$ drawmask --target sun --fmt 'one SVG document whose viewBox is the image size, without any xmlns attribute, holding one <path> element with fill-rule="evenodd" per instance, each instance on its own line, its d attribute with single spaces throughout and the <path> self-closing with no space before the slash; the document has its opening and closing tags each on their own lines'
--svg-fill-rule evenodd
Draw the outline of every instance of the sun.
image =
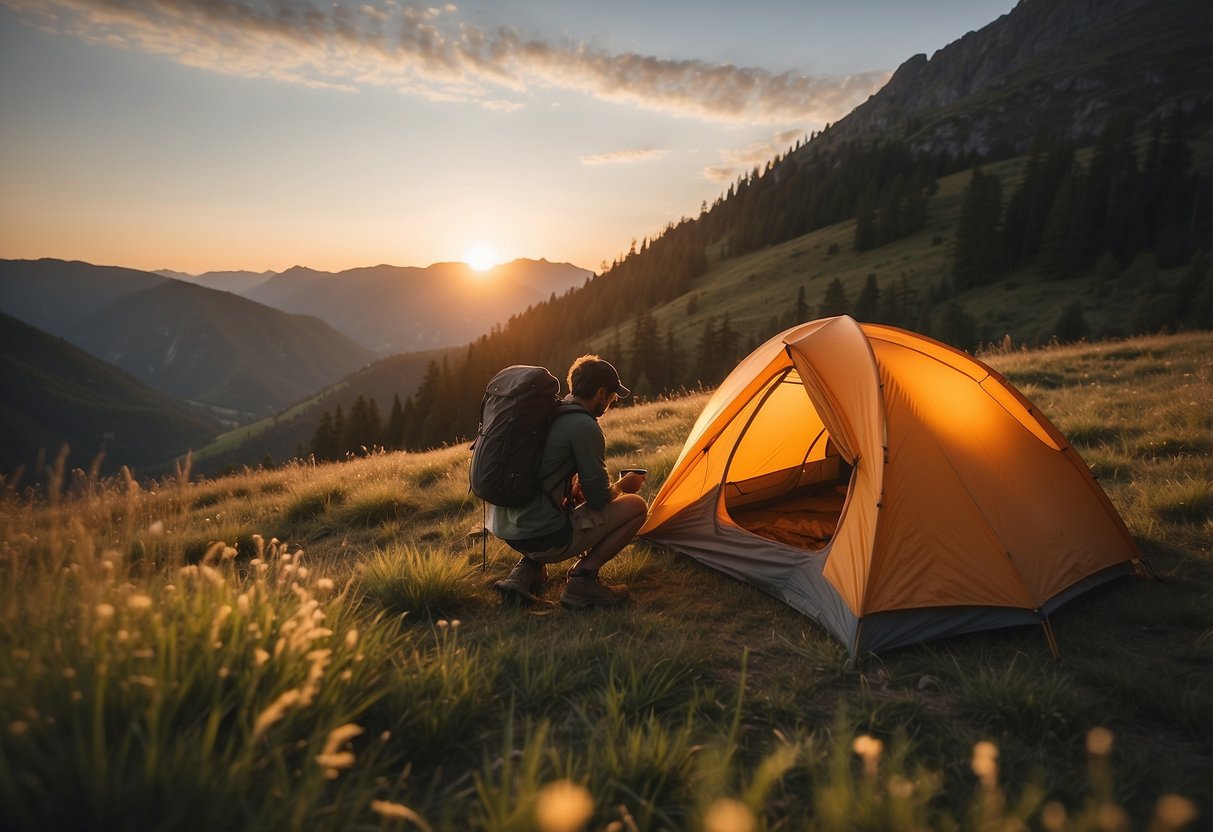
<svg viewBox="0 0 1213 832">
<path fill-rule="evenodd" d="M 485 271 L 492 268 L 498 264 L 500 259 L 497 251 L 489 246 L 481 245 L 476 245 L 466 251 L 464 255 L 464 261 L 475 271 Z"/>
</svg>

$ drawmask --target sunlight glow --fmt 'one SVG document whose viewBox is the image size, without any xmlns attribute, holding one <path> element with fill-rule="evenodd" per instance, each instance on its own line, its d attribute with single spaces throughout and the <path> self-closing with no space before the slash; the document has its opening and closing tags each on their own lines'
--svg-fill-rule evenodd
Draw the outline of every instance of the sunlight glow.
<svg viewBox="0 0 1213 832">
<path fill-rule="evenodd" d="M 464 259 L 467 264 L 473 269 L 477 271 L 485 271 L 492 268 L 498 264 L 499 260 L 498 252 L 493 248 L 483 245 L 476 245 L 465 252 Z"/>
</svg>

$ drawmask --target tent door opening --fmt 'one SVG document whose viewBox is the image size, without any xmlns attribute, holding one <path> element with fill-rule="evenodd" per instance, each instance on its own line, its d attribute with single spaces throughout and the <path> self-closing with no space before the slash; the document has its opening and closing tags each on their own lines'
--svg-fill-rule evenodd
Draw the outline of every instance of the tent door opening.
<svg viewBox="0 0 1213 832">
<path fill-rule="evenodd" d="M 775 377 L 761 396 L 755 396 L 755 404 L 737 418 L 747 418 L 727 465 L 722 492 L 725 512 L 733 523 L 758 536 L 807 551 L 823 550 L 834 536 L 852 480 L 853 468 L 840 455 L 793 367 Z"/>
</svg>

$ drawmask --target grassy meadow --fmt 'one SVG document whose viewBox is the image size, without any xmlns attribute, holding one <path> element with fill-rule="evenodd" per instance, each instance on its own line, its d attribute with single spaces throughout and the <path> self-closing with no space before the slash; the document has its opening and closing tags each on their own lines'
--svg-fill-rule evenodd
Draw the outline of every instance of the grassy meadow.
<svg viewBox="0 0 1213 832">
<path fill-rule="evenodd" d="M 500 542 L 480 538 L 481 507 L 467 492 L 464 446 L 419 454 L 382 454 L 327 466 L 294 465 L 203 481 L 180 475 L 150 484 L 62 471 L 57 484 L 33 494 L 6 482 L 0 500 L 0 827 L 31 829 L 139 829 L 708 830 L 999 829 L 1086 830 L 1213 828 L 1213 334 L 1203 333 L 985 355 L 1069 436 L 1096 473 L 1155 571 L 1155 579 L 1123 578 L 1079 598 L 1053 618 L 1061 660 L 1035 627 L 979 634 L 852 660 L 820 629 L 772 598 L 666 549 L 638 541 L 603 572 L 630 585 L 635 599 L 623 609 L 573 613 L 554 605 L 526 610 L 502 607 L 490 587 L 516 560 Z M 704 400 L 703 394 L 620 409 L 604 417 L 610 466 L 646 465 L 649 498 L 668 473 Z M 545 597 L 556 599 L 562 581 L 553 573 Z"/>
</svg>

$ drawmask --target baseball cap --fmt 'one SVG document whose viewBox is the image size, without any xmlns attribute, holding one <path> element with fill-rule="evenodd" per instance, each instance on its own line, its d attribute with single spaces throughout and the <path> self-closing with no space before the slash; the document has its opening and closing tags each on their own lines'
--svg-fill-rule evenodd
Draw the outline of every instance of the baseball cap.
<svg viewBox="0 0 1213 832">
<path fill-rule="evenodd" d="M 614 392 L 621 398 L 629 396 L 631 390 L 622 384 L 619 374 L 615 367 L 607 361 L 600 359 L 585 362 L 582 368 L 585 378 L 590 381 L 594 389 L 603 388 Z"/>
</svg>

